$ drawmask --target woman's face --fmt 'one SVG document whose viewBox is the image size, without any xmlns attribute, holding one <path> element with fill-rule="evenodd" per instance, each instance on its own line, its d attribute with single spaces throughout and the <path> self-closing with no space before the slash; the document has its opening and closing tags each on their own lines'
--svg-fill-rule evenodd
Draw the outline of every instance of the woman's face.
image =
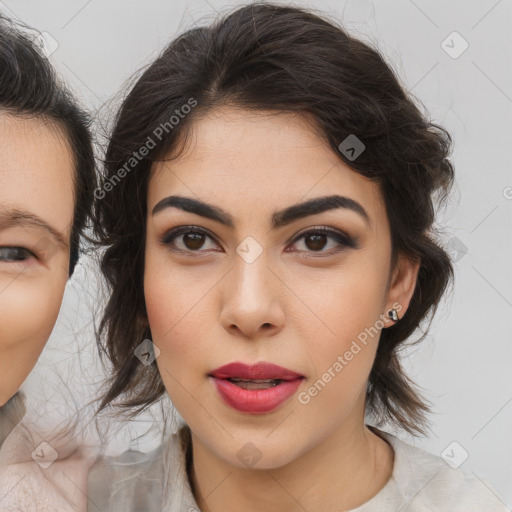
<svg viewBox="0 0 512 512">
<path fill-rule="evenodd" d="M 52 330 L 58 315 L 68 275 L 70 234 L 73 215 L 73 161 L 64 136 L 55 126 L 39 119 L 19 117 L 0 113 L 0 227 L 0 376 L 0 405 L 4 405 L 17 391 L 35 364 Z"/>
<path fill-rule="evenodd" d="M 144 286 L 148 318 L 154 344 L 161 350 L 156 362 L 171 400 L 202 446 L 228 463 L 240 467 L 247 466 L 247 458 L 259 457 L 258 468 L 280 467 L 320 444 L 339 429 L 362 428 L 365 392 L 385 314 L 393 305 L 404 314 L 413 290 L 417 268 L 401 258 L 398 272 L 392 274 L 390 232 L 384 204 L 378 186 L 350 169 L 315 133 L 304 117 L 285 114 L 270 116 L 259 113 L 222 109 L 194 124 L 192 142 L 180 159 L 155 164 L 149 184 Z M 238 366 L 215 372 L 218 368 L 233 362 L 245 363 L 268 362 L 289 370 L 246 373 Z M 250 383 L 230 382 L 227 378 L 254 380 Z M 173 197 L 188 198 L 179 206 Z M 302 206 L 316 199 L 320 206 Z M 281 378 L 280 383 L 256 381 Z"/>
</svg>

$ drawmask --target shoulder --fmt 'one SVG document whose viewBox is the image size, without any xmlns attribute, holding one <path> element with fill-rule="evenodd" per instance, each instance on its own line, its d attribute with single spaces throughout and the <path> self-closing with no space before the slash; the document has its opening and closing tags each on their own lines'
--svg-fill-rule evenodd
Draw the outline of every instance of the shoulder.
<svg viewBox="0 0 512 512">
<path fill-rule="evenodd" d="M 442 458 L 405 442 L 393 435 L 379 430 L 378 434 L 391 444 L 395 453 L 395 462 L 391 480 L 386 487 L 396 494 L 395 500 L 400 500 L 404 512 L 420 512 L 434 510 L 449 510 L 453 512 L 480 512 L 484 510 L 490 512 L 510 512 L 505 503 L 487 481 L 473 474 L 467 474 L 460 468 L 453 468 Z"/>
</svg>

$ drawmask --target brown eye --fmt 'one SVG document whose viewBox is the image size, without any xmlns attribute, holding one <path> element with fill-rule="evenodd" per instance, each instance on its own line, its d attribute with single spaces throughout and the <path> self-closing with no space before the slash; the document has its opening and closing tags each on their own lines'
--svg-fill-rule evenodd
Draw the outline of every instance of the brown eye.
<svg viewBox="0 0 512 512">
<path fill-rule="evenodd" d="M 206 235 L 199 233 L 190 232 L 183 235 L 183 243 L 188 249 L 192 250 L 196 250 L 200 249 L 203 245 L 206 237 Z"/>
<path fill-rule="evenodd" d="M 300 248 L 299 252 L 324 253 L 328 255 L 336 253 L 347 248 L 358 248 L 357 240 L 341 232 L 324 227 L 320 227 L 303 233 L 296 237 L 292 245 L 296 245 L 300 246 L 299 241 L 303 241 L 302 245 L 306 248 Z M 328 247 L 330 242 L 332 244 Z"/>
<path fill-rule="evenodd" d="M 213 247 L 208 247 L 207 240 L 212 240 L 216 246 L 217 245 L 213 240 L 213 238 L 200 228 L 195 228 L 191 226 L 183 226 L 170 231 L 162 237 L 161 242 L 169 248 L 169 250 L 176 252 L 189 253 L 197 253 L 206 252 L 206 249 L 210 249 Z"/>
<path fill-rule="evenodd" d="M 160 239 L 162 244 L 168 247 L 169 251 L 192 255 L 196 255 L 213 250 L 218 251 L 219 246 L 212 236 L 202 229 L 194 226 L 182 226 L 172 230 L 167 233 Z M 301 245 L 297 243 L 303 239 L 305 248 L 301 248 L 298 252 L 313 253 L 319 253 L 328 256 L 348 248 L 358 248 L 358 241 L 354 239 L 342 232 L 328 228 L 321 227 L 307 231 L 296 237 L 292 245 Z M 208 247 L 208 241 L 210 241 L 210 247 Z"/>
<path fill-rule="evenodd" d="M 305 237 L 306 242 L 305 243 L 309 250 L 318 251 L 322 250 L 325 246 L 329 237 L 324 235 L 313 234 L 315 235 L 309 235 Z"/>
</svg>

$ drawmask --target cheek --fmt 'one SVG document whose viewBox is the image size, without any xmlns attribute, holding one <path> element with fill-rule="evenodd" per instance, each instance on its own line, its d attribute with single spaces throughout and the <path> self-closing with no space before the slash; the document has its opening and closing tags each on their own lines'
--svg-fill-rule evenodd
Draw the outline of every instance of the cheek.
<svg viewBox="0 0 512 512">
<path fill-rule="evenodd" d="M 191 345 L 190 341 L 202 328 L 207 335 L 207 324 L 212 322 L 212 313 L 210 305 L 213 289 L 219 278 L 219 271 L 212 270 L 211 265 L 194 263 L 188 266 L 185 260 L 181 264 L 171 260 L 167 251 L 150 242 L 146 246 L 144 276 L 144 295 L 149 324 L 154 341 L 164 351 L 169 345 L 184 350 Z"/>
<path fill-rule="evenodd" d="M 213 354 L 211 348 L 212 323 L 216 320 L 211 306 L 212 289 L 219 278 L 214 273 L 205 274 L 204 269 L 172 265 L 167 258 L 158 251 L 153 252 L 150 247 L 146 250 L 144 281 L 144 290 L 147 315 L 153 343 L 158 347 L 160 353 L 156 361 L 164 386 L 174 405 L 180 412 L 188 417 L 191 406 L 191 396 L 195 397 L 197 401 L 201 401 L 206 374 L 212 367 L 210 360 Z"/>
<path fill-rule="evenodd" d="M 351 407 L 366 388 L 366 382 L 374 360 L 383 323 L 382 318 L 387 275 L 385 265 L 375 258 L 364 257 L 351 264 L 334 270 L 315 285 L 303 276 L 296 281 L 302 285 L 294 289 L 313 313 L 307 312 L 298 324 L 302 329 L 301 338 L 308 341 L 308 352 L 311 370 L 302 403 L 314 403 L 322 410 L 328 410 L 336 404 L 340 414 Z"/>
<path fill-rule="evenodd" d="M 36 340 L 40 340 L 50 335 L 59 312 L 65 287 L 65 280 L 60 278 L 57 282 L 49 280 L 33 282 L 18 280 L 10 285 L 0 296 L 0 337 L 3 347 L 23 343 L 31 344 Z"/>
<path fill-rule="evenodd" d="M 12 388 L 14 392 L 28 375 L 37 361 L 51 333 L 58 316 L 65 285 L 65 280 L 59 283 L 22 281 L 19 279 L 4 290 L 0 297 L 0 364 L 2 372 L 9 376 L 9 382 L 4 383 L 7 387 Z"/>
<path fill-rule="evenodd" d="M 386 262 L 381 263 L 378 258 L 363 254 L 328 272 L 306 274 L 302 272 L 298 277 L 294 277 L 294 291 L 308 308 L 301 307 L 305 317 L 300 324 L 309 331 L 304 338 L 314 340 L 319 337 L 324 349 L 332 353 L 348 348 L 352 340 L 367 329 L 375 325 L 384 311 L 387 279 Z M 324 353 L 316 353 L 320 358 Z"/>
<path fill-rule="evenodd" d="M 144 284 L 146 308 L 152 341 L 160 352 L 156 360 L 157 366 L 166 390 L 174 405 L 181 412 L 187 409 L 190 399 L 190 394 L 194 395 L 194 387 L 191 382 L 198 373 L 197 368 L 197 344 L 193 344 L 196 337 L 194 330 L 194 325 L 190 320 L 194 315 L 193 305 L 186 307 L 190 301 L 176 289 L 176 284 L 173 279 L 166 278 L 159 272 L 155 272 L 155 267 L 148 266 L 145 273 Z"/>
<path fill-rule="evenodd" d="M 171 266 L 163 255 L 147 250 L 144 277 L 144 292 L 147 315 L 153 343 L 161 350 L 157 363 L 165 362 L 167 366 L 172 361 L 176 367 L 178 361 L 197 350 L 197 342 L 204 337 L 199 336 L 200 330 L 204 323 L 199 319 L 202 302 L 209 289 L 204 280 L 195 279 L 189 268 L 184 270 Z"/>
</svg>

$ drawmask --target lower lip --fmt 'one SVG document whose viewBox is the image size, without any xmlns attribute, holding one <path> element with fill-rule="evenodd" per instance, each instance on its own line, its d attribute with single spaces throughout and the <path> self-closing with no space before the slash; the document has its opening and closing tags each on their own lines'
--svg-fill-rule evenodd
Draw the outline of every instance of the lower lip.
<svg viewBox="0 0 512 512">
<path fill-rule="evenodd" d="M 254 414 L 270 412 L 278 407 L 295 394 L 302 381 L 302 378 L 282 382 L 276 386 L 266 389 L 250 390 L 242 388 L 227 380 L 211 377 L 221 398 L 226 404 L 239 411 Z"/>
</svg>

